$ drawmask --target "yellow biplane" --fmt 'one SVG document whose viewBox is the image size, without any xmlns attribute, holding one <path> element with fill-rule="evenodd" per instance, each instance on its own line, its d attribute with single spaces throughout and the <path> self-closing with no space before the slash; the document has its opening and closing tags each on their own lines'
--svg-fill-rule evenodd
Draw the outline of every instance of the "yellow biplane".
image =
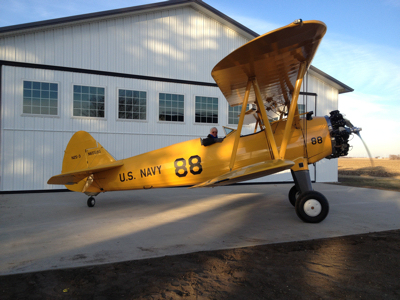
<svg viewBox="0 0 400 300">
<path fill-rule="evenodd" d="M 115 160 L 89 133 L 82 131 L 76 132 L 72 137 L 65 151 L 61 174 L 51 177 L 47 183 L 65 185 L 70 190 L 84 193 L 90 197 L 87 203 L 90 208 L 95 205 L 95 196 L 102 192 L 126 190 L 186 186 L 193 188 L 221 186 L 252 179 L 290 169 L 295 183 L 289 193 L 289 199 L 300 219 L 306 222 L 316 223 L 324 220 L 329 211 L 329 203 L 322 194 L 313 190 L 311 183 L 308 166 L 324 158 L 332 158 L 347 155 L 349 149 L 348 138 L 353 133 L 358 133 L 361 129 L 355 127 L 337 111 L 331 112 L 329 117 L 312 117 L 312 113 L 299 115 L 297 103 L 303 78 L 326 31 L 325 23 L 317 21 L 298 21 L 258 37 L 237 49 L 220 61 L 210 73 L 231 106 L 242 105 L 237 130 L 230 130 L 223 139 L 195 139 L 125 159 Z M 255 129 L 253 134 L 241 136 L 245 116 L 254 116 Z M 278 121 L 270 122 L 268 115 L 269 110 L 281 116 Z"/>
</svg>

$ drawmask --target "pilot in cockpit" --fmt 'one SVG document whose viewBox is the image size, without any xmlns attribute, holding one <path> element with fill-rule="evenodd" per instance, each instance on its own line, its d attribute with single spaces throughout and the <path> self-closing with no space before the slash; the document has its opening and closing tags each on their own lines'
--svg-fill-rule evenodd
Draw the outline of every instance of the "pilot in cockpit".
<svg viewBox="0 0 400 300">
<path fill-rule="evenodd" d="M 218 131 L 216 127 L 212 127 L 210 130 L 210 134 L 206 137 L 209 138 L 218 138 Z"/>
<path fill-rule="evenodd" d="M 221 143 L 223 140 L 223 138 L 218 138 L 218 130 L 216 127 L 212 127 L 210 130 L 210 134 L 208 134 L 207 138 L 201 139 L 201 142 L 203 146 L 207 146 L 211 145 L 215 143 Z"/>
</svg>

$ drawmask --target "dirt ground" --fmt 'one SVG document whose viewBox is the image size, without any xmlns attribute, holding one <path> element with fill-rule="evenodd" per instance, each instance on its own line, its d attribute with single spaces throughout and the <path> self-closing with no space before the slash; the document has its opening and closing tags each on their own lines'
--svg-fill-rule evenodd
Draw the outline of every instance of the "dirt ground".
<svg viewBox="0 0 400 300">
<path fill-rule="evenodd" d="M 349 158 L 345 157 L 343 158 L 339 158 L 338 161 L 339 175 L 356 176 L 370 177 L 374 177 L 395 178 L 400 179 L 400 160 L 378 159 L 373 159 L 373 166 L 371 166 L 371 161 L 367 158 Z"/>
<path fill-rule="evenodd" d="M 326 239 L 251 247 L 238 249 L 204 252 L 89 267 L 13 275 L 0 277 L 0 299 L 400 299 L 400 230 Z"/>
<path fill-rule="evenodd" d="M 0 299 L 400 299 L 400 230 L 326 239 L 267 245 L 228 250 L 204 252 L 80 268 L 48 271 L 4 276 L 0 276 Z M 349 184 L 354 184 L 352 177 L 368 176 L 371 183 L 377 175 L 397 179 L 399 167 L 392 169 L 394 164 L 376 165 L 375 170 L 348 159 L 339 159 L 339 173 L 349 177 Z"/>
<path fill-rule="evenodd" d="M 339 184 L 351 186 L 380 189 L 396 191 L 400 191 L 400 160 L 378 159 L 373 159 L 373 166 L 371 166 L 371 161 L 366 158 L 349 158 L 339 158 L 338 162 Z"/>
</svg>

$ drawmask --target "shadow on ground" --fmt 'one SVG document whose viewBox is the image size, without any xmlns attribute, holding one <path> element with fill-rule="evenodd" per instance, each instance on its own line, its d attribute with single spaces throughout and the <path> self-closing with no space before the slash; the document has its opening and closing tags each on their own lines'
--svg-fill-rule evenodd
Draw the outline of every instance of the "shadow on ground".
<svg viewBox="0 0 400 300">
<path fill-rule="evenodd" d="M 203 252 L 88 267 L 12 275 L 0 277 L 0 299 L 119 299 L 123 298 L 136 299 L 320 299 L 400 299 L 400 276 L 398 270 L 400 262 L 400 230 L 391 231 L 334 238 L 251 247 L 237 249 Z"/>
</svg>

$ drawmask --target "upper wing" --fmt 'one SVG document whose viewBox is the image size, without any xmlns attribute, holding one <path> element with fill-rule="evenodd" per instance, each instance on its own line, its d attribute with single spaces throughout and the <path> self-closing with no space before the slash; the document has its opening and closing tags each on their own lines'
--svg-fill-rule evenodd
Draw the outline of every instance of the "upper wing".
<svg viewBox="0 0 400 300">
<path fill-rule="evenodd" d="M 285 170 L 291 168 L 295 164 L 293 161 L 285 160 L 279 160 L 271 160 L 243 167 L 227 173 L 197 185 L 191 187 L 191 188 L 204 187 L 208 187 L 221 186 L 243 181 L 249 180 L 265 176 Z"/>
<path fill-rule="evenodd" d="M 51 184 L 72 185 L 77 183 L 83 179 L 91 175 L 92 174 L 119 167 L 123 166 L 123 163 L 121 161 L 117 161 L 110 164 L 101 165 L 94 167 L 88 168 L 81 170 L 74 171 L 63 173 L 59 175 L 54 176 L 49 179 L 47 183 Z"/>
<path fill-rule="evenodd" d="M 299 69 L 301 63 L 306 63 L 306 68 L 308 68 L 326 31 L 326 25 L 319 21 L 305 21 L 298 23 L 293 23 L 265 34 L 254 39 L 231 53 L 219 62 L 213 69 L 211 74 L 222 92 L 231 106 L 240 105 L 243 101 L 244 96 L 247 83 L 250 78 L 256 77 L 260 88 L 263 99 L 265 105 L 270 105 L 289 104 L 290 94 L 293 90 Z M 250 91 L 249 104 L 255 101 L 254 91 Z"/>
</svg>

